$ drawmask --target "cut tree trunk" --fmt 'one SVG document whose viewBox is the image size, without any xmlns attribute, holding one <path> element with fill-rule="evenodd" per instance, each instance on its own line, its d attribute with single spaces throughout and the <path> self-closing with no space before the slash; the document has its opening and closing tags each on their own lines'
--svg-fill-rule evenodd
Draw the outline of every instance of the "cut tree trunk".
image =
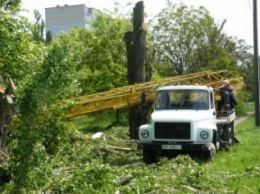
<svg viewBox="0 0 260 194">
<path fill-rule="evenodd" d="M 6 148 L 8 131 L 9 130 L 9 126 L 11 122 L 13 115 L 15 111 L 14 106 L 14 99 L 13 95 L 15 88 L 14 84 L 12 80 L 13 79 L 9 79 L 9 84 L 5 91 L 2 87 L 0 90 L 0 162 L 4 162 L 8 160 L 9 158 L 8 153 Z"/>
<path fill-rule="evenodd" d="M 128 70 L 127 77 L 129 86 L 136 83 L 140 83 L 144 82 L 144 72 L 145 50 L 146 44 L 145 40 L 147 27 L 144 24 L 144 8 L 143 1 L 139 1 L 141 2 L 136 3 L 134 10 L 133 19 L 133 32 L 126 32 L 124 37 L 126 45 L 127 51 Z M 140 108 L 139 106 L 134 106 L 129 108 L 128 118 L 129 122 L 130 138 L 133 139 L 138 139 L 138 128 L 142 122 L 142 118 Z M 141 98 L 140 101 L 141 103 Z"/>
</svg>

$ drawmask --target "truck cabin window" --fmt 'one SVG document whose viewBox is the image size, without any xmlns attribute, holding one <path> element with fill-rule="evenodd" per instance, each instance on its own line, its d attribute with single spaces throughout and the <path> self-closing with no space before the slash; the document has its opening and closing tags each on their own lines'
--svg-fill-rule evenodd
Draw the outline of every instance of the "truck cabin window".
<svg viewBox="0 0 260 194">
<path fill-rule="evenodd" d="M 201 90 L 165 90 L 163 91 L 158 91 L 156 96 L 155 109 L 159 110 L 170 109 L 185 109 L 192 110 L 190 109 L 199 110 L 208 110 L 209 108 L 209 96 L 207 91 Z"/>
</svg>

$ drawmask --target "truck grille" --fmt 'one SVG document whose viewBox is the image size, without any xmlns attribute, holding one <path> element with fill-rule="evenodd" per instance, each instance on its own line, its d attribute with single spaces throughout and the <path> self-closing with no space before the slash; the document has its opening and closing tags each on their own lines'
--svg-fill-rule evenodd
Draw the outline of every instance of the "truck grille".
<svg viewBox="0 0 260 194">
<path fill-rule="evenodd" d="M 190 123 L 180 123 L 182 122 L 171 123 L 157 122 L 153 125 L 155 125 L 155 138 L 168 139 L 190 139 L 191 137 Z"/>
</svg>

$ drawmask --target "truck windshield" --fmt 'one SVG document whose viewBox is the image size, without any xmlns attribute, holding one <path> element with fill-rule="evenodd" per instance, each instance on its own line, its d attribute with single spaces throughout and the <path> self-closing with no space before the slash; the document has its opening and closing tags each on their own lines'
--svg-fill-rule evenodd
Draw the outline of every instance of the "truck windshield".
<svg viewBox="0 0 260 194">
<path fill-rule="evenodd" d="M 161 91 L 158 91 L 156 95 L 155 108 L 155 109 L 159 110 L 168 109 L 182 109 L 203 110 L 208 110 L 209 108 L 209 101 L 208 92 L 204 90 L 165 90 Z"/>
</svg>

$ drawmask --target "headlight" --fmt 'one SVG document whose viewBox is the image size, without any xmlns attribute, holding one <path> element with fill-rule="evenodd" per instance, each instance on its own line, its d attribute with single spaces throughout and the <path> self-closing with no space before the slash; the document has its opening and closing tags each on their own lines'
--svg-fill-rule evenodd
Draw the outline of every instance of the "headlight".
<svg viewBox="0 0 260 194">
<path fill-rule="evenodd" d="M 207 139 L 209 137 L 209 133 L 205 131 L 203 131 L 200 133 L 200 137 L 203 139 Z"/>
<path fill-rule="evenodd" d="M 141 133 L 141 137 L 143 138 L 147 138 L 149 136 L 149 132 L 146 130 L 142 130 Z"/>
</svg>

